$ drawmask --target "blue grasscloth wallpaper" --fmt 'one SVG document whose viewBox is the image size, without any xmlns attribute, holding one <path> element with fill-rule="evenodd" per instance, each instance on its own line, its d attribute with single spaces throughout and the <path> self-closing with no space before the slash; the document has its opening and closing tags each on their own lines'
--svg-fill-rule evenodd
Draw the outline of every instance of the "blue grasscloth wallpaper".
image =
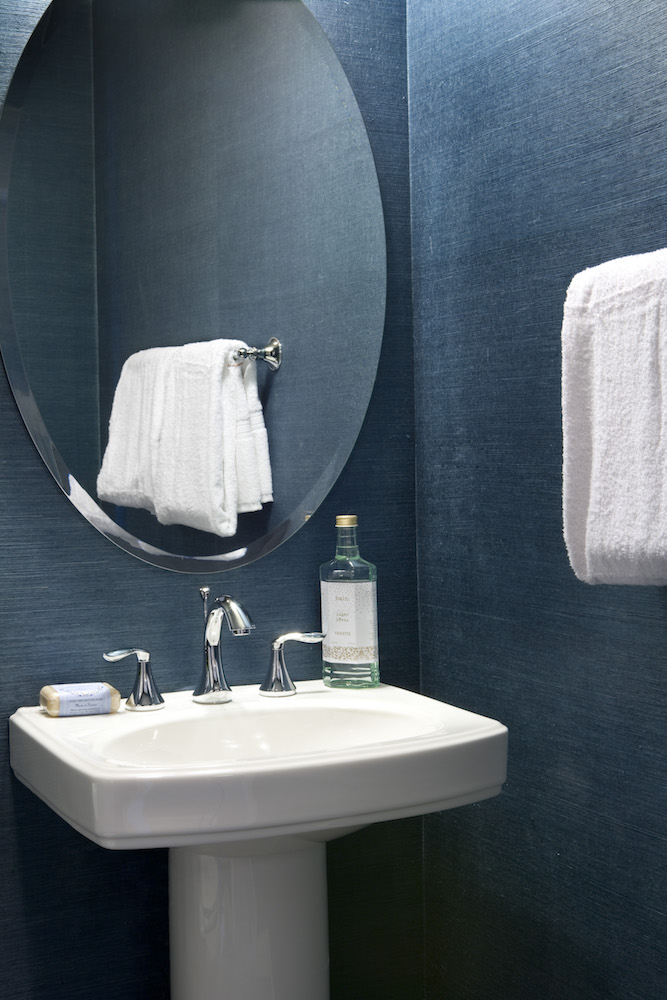
<svg viewBox="0 0 667 1000">
<path fill-rule="evenodd" d="M 560 321 L 565 289 L 575 271 L 608 258 L 666 245 L 667 15 L 660 0 L 525 0 L 409 0 L 406 5 L 388 0 L 308 0 L 343 62 L 364 115 L 377 163 L 387 224 L 390 286 L 384 348 L 377 385 L 359 442 L 333 494 L 303 530 L 264 561 L 217 579 L 251 608 L 259 627 L 251 642 L 239 642 L 229 663 L 232 681 L 259 680 L 275 628 L 309 623 L 317 613 L 316 566 L 331 553 L 333 514 L 354 505 L 362 519 L 364 548 L 380 567 L 384 678 L 504 720 L 510 727 L 510 774 L 499 798 L 429 818 L 415 821 L 372 828 L 330 846 L 332 1000 L 658 1000 L 665 992 L 665 661 L 667 602 L 662 588 L 587 587 L 574 579 L 563 547 L 560 508 Z M 1 709 L 4 719 L 64 666 L 80 680 L 97 668 L 99 651 L 141 633 L 168 688 L 184 686 L 199 660 L 198 580 L 179 577 L 139 564 L 103 540 L 68 506 L 35 455 L 5 385 L 0 392 Z M 108 853 L 82 840 L 9 777 L 5 739 L 0 750 L 2 914 L 0 918 L 0 981 L 6 998 L 167 998 L 165 852 Z M 44 0 L 0 0 L 2 88 Z M 410 267 L 410 189 L 412 193 L 416 426 L 413 439 Z M 417 658 L 415 523 L 418 539 L 421 676 Z M 295 663 L 297 677 L 314 674 L 307 650 Z M 410 172 L 406 78 L 409 66 Z"/>
<path fill-rule="evenodd" d="M 353 509 L 359 513 L 364 550 L 378 565 L 381 576 L 382 669 L 385 680 L 416 689 L 418 682 L 415 556 L 413 393 L 412 370 L 405 27 L 404 7 L 388 1 L 371 5 L 314 0 L 307 5 L 320 20 L 346 70 L 367 125 L 378 169 L 387 230 L 389 285 L 385 339 L 376 388 L 356 449 L 330 497 L 302 530 L 270 556 L 246 568 L 206 579 L 173 574 L 142 564 L 114 547 L 79 517 L 42 466 L 25 431 L 4 378 L 0 391 L 0 677 L 0 710 L 5 721 L 20 704 L 34 704 L 40 687 L 65 673 L 74 681 L 99 676 L 102 650 L 137 642 L 151 649 L 156 675 L 165 691 L 195 683 L 200 661 L 200 601 L 197 588 L 206 581 L 246 603 L 258 626 L 252 637 L 227 650 L 226 666 L 231 684 L 260 682 L 265 672 L 271 639 L 286 628 L 315 626 L 319 620 L 317 566 L 332 555 L 335 513 Z M 0 922 L 0 987 L 7 1000 L 29 996 L 35 1000 L 116 999 L 156 1000 L 168 996 L 166 899 L 166 852 L 106 852 L 78 836 L 9 775 L 6 725 L 0 748 L 0 876 L 4 890 Z M 344 1000 L 355 995 L 402 999 L 421 996 L 421 831 L 417 820 L 366 831 L 332 846 L 330 853 L 332 996 Z M 42 0 L 0 0 L 0 88 L 3 97 L 23 44 L 46 5 Z M 291 660 L 295 677 L 317 676 L 317 656 L 296 649 Z M 405 931 L 387 966 L 385 946 L 392 933 L 398 913 Z M 121 666 L 104 670 L 109 680 L 126 690 L 132 669 Z M 401 876 L 388 882 L 385 874 L 388 857 L 401 863 Z"/>
<path fill-rule="evenodd" d="M 656 249 L 667 244 L 667 10 L 658 0 L 500 3 L 496 0 L 409 0 L 408 24 L 417 432 L 417 496 L 423 692 L 502 719 L 510 729 L 510 775 L 504 794 L 491 802 L 426 819 L 425 826 L 425 996 L 430 1000 L 553 998 L 560 1000 L 657 1000 L 665 994 L 665 657 L 667 606 L 664 588 L 589 587 L 577 581 L 569 567 L 561 533 L 560 327 L 566 287 L 575 272 L 613 257 Z"/>
</svg>

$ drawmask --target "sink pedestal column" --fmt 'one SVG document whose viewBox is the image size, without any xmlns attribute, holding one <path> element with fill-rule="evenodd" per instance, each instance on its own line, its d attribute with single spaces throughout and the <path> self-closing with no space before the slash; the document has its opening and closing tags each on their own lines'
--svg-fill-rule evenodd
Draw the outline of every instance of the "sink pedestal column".
<svg viewBox="0 0 667 1000">
<path fill-rule="evenodd" d="M 247 845 L 214 845 L 172 848 L 169 853 L 171 1000 L 329 1000 L 328 924 L 325 843 L 305 842 L 276 849 L 276 844 L 249 841 Z"/>
</svg>

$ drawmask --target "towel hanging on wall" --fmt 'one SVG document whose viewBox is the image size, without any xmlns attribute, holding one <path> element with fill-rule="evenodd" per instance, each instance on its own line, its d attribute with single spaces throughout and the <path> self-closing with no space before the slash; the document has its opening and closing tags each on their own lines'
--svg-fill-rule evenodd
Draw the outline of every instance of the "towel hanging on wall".
<svg viewBox="0 0 667 1000">
<path fill-rule="evenodd" d="M 649 253 L 621 258 L 585 270 L 574 277 L 566 293 L 562 331 L 563 501 L 564 536 L 572 568 L 579 579 L 590 584 L 667 584 L 667 248 Z"/>
<path fill-rule="evenodd" d="M 248 346 L 237 340 L 216 340 L 173 347 L 148 349 L 131 355 L 124 364 L 114 398 L 109 428 L 109 440 L 97 482 L 98 498 L 118 504 L 149 509 L 162 524 L 182 524 L 228 538 L 237 533 L 237 514 L 257 510 L 273 497 L 266 431 L 257 392 L 255 360 L 238 360 L 237 351 Z"/>
</svg>

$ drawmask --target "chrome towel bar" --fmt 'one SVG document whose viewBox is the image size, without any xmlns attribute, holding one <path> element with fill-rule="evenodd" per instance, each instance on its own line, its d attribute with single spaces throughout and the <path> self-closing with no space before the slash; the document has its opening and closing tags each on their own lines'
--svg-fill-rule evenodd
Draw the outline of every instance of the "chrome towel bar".
<svg viewBox="0 0 667 1000">
<path fill-rule="evenodd" d="M 242 359 L 248 358 L 254 360 L 262 360 L 266 362 L 272 370 L 276 370 L 280 367 L 282 359 L 282 349 L 280 341 L 273 336 L 266 347 L 262 348 L 243 348 L 239 349 L 236 356 Z"/>
</svg>

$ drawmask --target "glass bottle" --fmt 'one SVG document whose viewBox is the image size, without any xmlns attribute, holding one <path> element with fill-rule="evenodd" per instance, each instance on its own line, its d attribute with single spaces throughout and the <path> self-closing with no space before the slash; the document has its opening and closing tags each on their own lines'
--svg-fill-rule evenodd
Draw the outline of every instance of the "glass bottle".
<svg viewBox="0 0 667 1000">
<path fill-rule="evenodd" d="M 379 662 L 377 616 L 377 570 L 373 564 L 361 558 L 357 540 L 357 515 L 338 515 L 336 519 L 337 539 L 335 559 L 320 566 L 320 578 L 323 643 L 323 678 L 326 685 L 336 688 L 361 688 L 374 687 L 379 684 Z"/>
</svg>

